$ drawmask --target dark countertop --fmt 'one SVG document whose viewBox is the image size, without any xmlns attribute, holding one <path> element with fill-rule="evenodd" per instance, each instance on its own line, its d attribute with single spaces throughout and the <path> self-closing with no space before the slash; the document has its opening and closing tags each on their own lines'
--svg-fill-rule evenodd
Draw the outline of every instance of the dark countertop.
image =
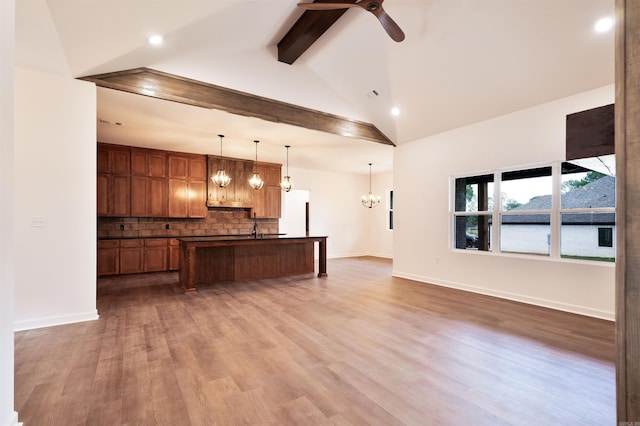
<svg viewBox="0 0 640 426">
<path fill-rule="evenodd" d="M 216 234 L 214 235 L 188 236 L 165 235 L 143 236 L 118 236 L 98 237 L 97 240 L 115 240 L 140 239 L 145 239 L 168 238 L 173 239 L 196 238 L 211 238 L 242 239 L 253 238 L 253 234 Z M 266 236 L 274 236 L 285 235 L 287 234 L 263 234 Z"/>
<path fill-rule="evenodd" d="M 265 240 L 269 239 L 273 240 L 298 239 L 305 239 L 326 238 L 326 236 L 310 236 L 302 235 L 296 236 L 284 234 L 258 234 L 257 239 L 253 234 L 237 235 L 226 236 L 222 235 L 208 236 L 193 236 L 175 237 L 178 241 L 193 242 L 224 241 L 253 240 L 255 239 L 260 240 Z"/>
</svg>

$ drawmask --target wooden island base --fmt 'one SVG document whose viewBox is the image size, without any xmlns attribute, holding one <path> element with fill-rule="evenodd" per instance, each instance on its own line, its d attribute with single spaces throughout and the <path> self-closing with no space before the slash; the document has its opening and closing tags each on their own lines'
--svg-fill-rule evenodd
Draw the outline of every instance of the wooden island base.
<svg viewBox="0 0 640 426">
<path fill-rule="evenodd" d="M 179 238 L 180 248 L 180 282 L 185 294 L 195 293 L 198 286 L 215 283 L 263 279 L 314 273 L 314 243 L 319 243 L 319 268 L 318 277 L 326 277 L 326 236 L 320 237 L 284 237 L 262 238 L 239 237 L 235 238 L 199 237 Z"/>
</svg>

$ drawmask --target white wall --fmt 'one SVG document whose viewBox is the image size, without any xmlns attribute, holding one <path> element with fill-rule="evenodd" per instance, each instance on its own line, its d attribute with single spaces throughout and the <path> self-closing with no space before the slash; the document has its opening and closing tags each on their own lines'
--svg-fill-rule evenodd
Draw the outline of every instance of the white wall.
<svg viewBox="0 0 640 426">
<path fill-rule="evenodd" d="M 12 426 L 18 424 L 18 416 L 14 409 L 14 303 L 14 274 L 13 257 L 14 247 L 13 219 L 14 199 L 13 176 L 14 164 L 13 160 L 14 144 L 14 28 L 15 0 L 2 0 L 0 4 L 0 94 L 0 163 L 0 426 Z"/>
<path fill-rule="evenodd" d="M 15 158 L 15 324 L 17 330 L 88 320 L 97 318 L 96 301 L 96 183 L 96 90 L 93 84 L 45 72 L 16 67 L 15 133 L 16 137 Z"/>
<path fill-rule="evenodd" d="M 306 190 L 310 191 L 310 235 L 327 235 L 327 257 L 331 258 L 370 255 L 375 255 L 374 251 L 388 252 L 388 248 L 371 247 L 377 237 L 373 231 L 372 223 L 377 214 L 382 212 L 381 206 L 386 202 L 386 195 L 382 200 L 381 205 L 375 209 L 368 209 L 363 207 L 360 201 L 361 195 L 368 193 L 369 183 L 368 175 L 347 174 L 290 168 L 290 173 L 296 189 Z M 376 183 L 373 183 L 374 192 L 382 196 L 382 192 L 376 192 Z"/>
<path fill-rule="evenodd" d="M 431 283 L 454 287 L 588 315 L 610 319 L 614 318 L 614 266 L 609 264 L 550 260 L 532 256 L 512 256 L 478 252 L 452 250 L 450 246 L 449 189 L 451 175 L 470 174 L 505 167 L 515 167 L 565 159 L 565 122 L 567 114 L 615 102 L 612 85 L 598 89 L 399 146 L 394 153 L 395 226 L 394 233 L 394 275 Z"/>
<path fill-rule="evenodd" d="M 388 203 L 389 205 L 388 192 L 393 189 L 393 171 L 386 173 L 380 173 L 372 175 L 372 189 L 375 194 L 381 196 L 381 203 L 375 208 L 370 210 L 369 215 L 369 245 L 368 254 L 374 256 L 386 258 L 393 258 L 393 231 L 388 229 L 387 221 Z"/>
</svg>

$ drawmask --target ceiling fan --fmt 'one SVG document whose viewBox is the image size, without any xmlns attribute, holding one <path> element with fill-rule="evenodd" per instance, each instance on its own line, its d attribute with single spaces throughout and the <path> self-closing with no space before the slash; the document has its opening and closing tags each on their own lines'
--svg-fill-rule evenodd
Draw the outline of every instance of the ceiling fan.
<svg viewBox="0 0 640 426">
<path fill-rule="evenodd" d="M 332 3 L 328 2 L 302 3 L 298 3 L 299 7 L 309 10 L 331 10 L 358 7 L 372 13 L 378 19 L 385 30 L 392 39 L 397 42 L 403 41 L 405 37 L 404 33 L 394 20 L 386 13 L 382 6 L 383 0 L 361 0 L 355 3 Z"/>
</svg>

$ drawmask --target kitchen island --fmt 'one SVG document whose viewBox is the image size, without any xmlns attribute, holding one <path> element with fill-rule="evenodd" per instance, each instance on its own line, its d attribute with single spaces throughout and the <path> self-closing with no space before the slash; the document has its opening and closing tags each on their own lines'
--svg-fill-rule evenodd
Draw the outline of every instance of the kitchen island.
<svg viewBox="0 0 640 426">
<path fill-rule="evenodd" d="M 312 236 L 293 237 L 281 235 L 268 236 L 206 237 L 186 237 L 178 238 L 180 249 L 180 262 L 179 275 L 182 288 L 185 294 L 197 292 L 196 287 L 204 284 L 273 278 L 314 273 L 314 244 L 319 243 L 319 268 L 318 277 L 326 277 L 326 236 Z"/>
</svg>

